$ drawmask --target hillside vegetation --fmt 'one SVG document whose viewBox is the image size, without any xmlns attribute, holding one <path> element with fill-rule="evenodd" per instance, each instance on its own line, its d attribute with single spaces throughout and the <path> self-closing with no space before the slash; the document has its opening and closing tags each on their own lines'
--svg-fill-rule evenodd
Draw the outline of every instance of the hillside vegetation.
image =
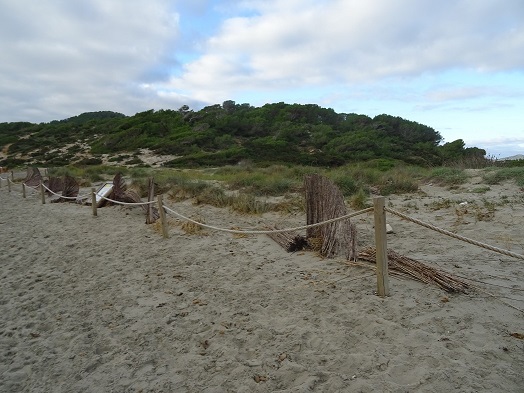
<svg viewBox="0 0 524 393">
<path fill-rule="evenodd" d="M 221 105 L 212 105 L 195 112 L 184 106 L 177 110 L 151 110 L 128 116 L 113 112 L 89 112 L 65 120 L 36 124 L 26 122 L 0 123 L 0 146 L 2 150 L 0 165 L 10 167 L 31 165 L 52 166 L 101 164 L 103 155 L 109 155 L 110 159 L 128 165 L 147 166 L 138 157 L 139 149 L 149 149 L 155 154 L 173 156 L 163 165 L 167 167 L 210 167 L 236 164 L 248 160 L 258 165 L 287 164 L 327 167 L 336 167 L 352 163 L 380 159 L 387 165 L 388 160 L 424 166 L 437 166 L 450 161 L 478 159 L 482 160 L 486 154 L 484 150 L 476 148 L 466 148 L 462 139 L 442 144 L 442 137 L 439 132 L 426 125 L 385 114 L 371 118 L 366 115 L 338 113 L 331 109 L 311 104 L 306 105 L 278 103 L 255 107 L 248 104 L 237 104 L 233 101 L 226 101 Z"/>
</svg>

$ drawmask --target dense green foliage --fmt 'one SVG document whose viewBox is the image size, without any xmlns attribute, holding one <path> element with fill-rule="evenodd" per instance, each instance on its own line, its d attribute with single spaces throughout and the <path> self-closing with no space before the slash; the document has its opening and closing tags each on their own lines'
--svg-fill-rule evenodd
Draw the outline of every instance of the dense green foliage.
<svg viewBox="0 0 524 393">
<path fill-rule="evenodd" d="M 0 165 L 38 164 L 59 166 L 75 162 L 84 165 L 100 163 L 99 155 L 133 153 L 142 148 L 148 148 L 158 154 L 171 155 L 178 157 L 165 165 L 172 167 L 203 167 L 233 164 L 245 160 L 264 165 L 277 163 L 316 166 L 339 166 L 349 163 L 381 159 L 387 164 L 388 160 L 400 160 L 407 163 L 428 166 L 470 157 L 484 158 L 485 150 L 465 147 L 462 139 L 441 145 L 442 138 L 439 132 L 428 126 L 385 114 L 371 118 L 365 115 L 340 113 L 312 104 L 306 105 L 278 103 L 258 107 L 226 101 L 221 105 L 212 105 L 195 112 L 185 106 L 177 110 L 149 110 L 129 117 L 115 112 L 97 112 L 85 113 L 65 120 L 39 124 L 23 123 L 0 123 L 0 144 L 8 154 L 7 158 L 0 161 Z M 85 154 L 79 157 L 80 150 Z"/>
</svg>

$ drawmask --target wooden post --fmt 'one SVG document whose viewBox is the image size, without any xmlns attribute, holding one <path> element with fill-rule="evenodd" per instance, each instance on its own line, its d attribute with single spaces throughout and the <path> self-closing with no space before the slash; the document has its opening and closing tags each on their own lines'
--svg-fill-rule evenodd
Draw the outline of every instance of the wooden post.
<svg viewBox="0 0 524 393">
<path fill-rule="evenodd" d="M 40 186 L 41 198 L 42 204 L 45 204 L 45 194 L 44 185 L 42 181 L 40 182 Z"/>
<path fill-rule="evenodd" d="M 23 198 L 26 198 L 26 187 L 25 183 L 22 183 L 22 194 Z"/>
<path fill-rule="evenodd" d="M 152 177 L 150 177 L 148 183 L 148 202 L 154 201 L 154 181 Z M 152 223 L 153 213 L 153 205 L 150 203 L 147 206 L 147 211 L 146 224 L 150 224 Z"/>
<path fill-rule="evenodd" d="M 92 206 L 92 208 L 93 216 L 97 216 L 97 209 L 96 194 L 96 190 L 95 188 L 91 188 L 91 196 L 92 202 L 91 200 Z"/>
<path fill-rule="evenodd" d="M 11 179 L 14 183 L 14 171 L 11 171 Z"/>
<path fill-rule="evenodd" d="M 9 178 L 7 178 L 8 190 L 8 192 L 11 192 L 11 182 Z"/>
<path fill-rule="evenodd" d="M 385 206 L 385 198 L 381 196 L 373 197 L 374 211 L 374 221 L 375 233 L 376 255 L 377 279 L 377 292 L 380 297 L 389 296 L 389 284 L 388 269 L 387 248 L 386 225 L 386 216 L 384 208 Z"/>
<path fill-rule="evenodd" d="M 158 195 L 158 205 L 160 216 L 162 228 L 163 237 L 165 238 L 169 238 L 169 235 L 167 225 L 166 216 L 165 211 L 163 205 L 163 200 L 162 202 L 163 197 L 162 195 Z"/>
</svg>

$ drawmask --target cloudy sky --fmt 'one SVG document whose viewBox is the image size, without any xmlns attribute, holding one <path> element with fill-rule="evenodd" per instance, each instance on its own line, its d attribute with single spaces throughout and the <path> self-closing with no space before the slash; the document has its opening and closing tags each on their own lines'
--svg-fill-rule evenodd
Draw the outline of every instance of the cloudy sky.
<svg viewBox="0 0 524 393">
<path fill-rule="evenodd" d="M 187 103 L 193 110 L 228 100 L 259 106 L 272 102 L 313 103 L 341 112 L 365 114 L 372 117 L 384 113 L 409 119 L 436 128 L 448 142 L 461 138 L 470 146 L 482 147 L 497 158 L 524 152 L 524 0 L 74 0 L 0 0 L 0 122 L 22 121 L 41 122 L 67 118 L 87 111 L 111 110 L 130 115 L 149 109 L 177 109 Z"/>
</svg>

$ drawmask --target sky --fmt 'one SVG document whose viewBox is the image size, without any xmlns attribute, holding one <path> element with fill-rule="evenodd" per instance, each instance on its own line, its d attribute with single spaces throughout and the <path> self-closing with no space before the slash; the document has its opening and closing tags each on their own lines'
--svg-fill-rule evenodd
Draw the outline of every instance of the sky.
<svg viewBox="0 0 524 393">
<path fill-rule="evenodd" d="M 196 110 L 228 100 L 259 106 L 275 102 L 315 104 L 343 113 L 358 113 L 372 117 L 384 113 L 425 124 L 440 132 L 445 143 L 463 138 L 467 147 L 485 148 L 488 156 L 499 158 L 524 153 L 524 0 L 121 0 L 0 0 L 0 122 L 28 121 L 38 123 L 64 119 L 84 112 L 109 110 L 130 115 L 150 109 L 177 109 L 184 105 Z"/>
</svg>

